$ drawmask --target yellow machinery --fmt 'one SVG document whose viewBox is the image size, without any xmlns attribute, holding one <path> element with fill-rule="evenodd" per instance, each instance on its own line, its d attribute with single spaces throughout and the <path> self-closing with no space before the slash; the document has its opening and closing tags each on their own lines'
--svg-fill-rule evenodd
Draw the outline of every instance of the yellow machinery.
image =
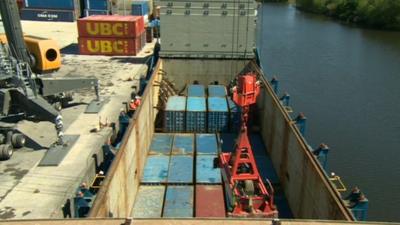
<svg viewBox="0 0 400 225">
<path fill-rule="evenodd" d="M 35 62 L 32 67 L 34 71 L 42 73 L 49 72 L 57 70 L 61 67 L 61 57 L 59 48 L 57 44 L 54 40 L 44 38 L 28 35 L 24 35 L 24 40 L 27 48 L 31 56 L 33 56 Z M 3 43 L 7 43 L 7 39 L 5 33 L 0 36 L 0 41 Z"/>
</svg>

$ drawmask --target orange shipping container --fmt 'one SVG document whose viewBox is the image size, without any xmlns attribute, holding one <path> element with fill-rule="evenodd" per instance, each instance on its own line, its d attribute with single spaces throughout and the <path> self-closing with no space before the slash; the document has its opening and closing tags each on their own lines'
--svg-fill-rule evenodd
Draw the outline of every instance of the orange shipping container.
<svg viewBox="0 0 400 225">
<path fill-rule="evenodd" d="M 143 16 L 130 16 L 108 15 L 94 15 L 92 16 L 86 17 L 78 20 L 78 33 L 80 37 L 106 37 L 121 38 L 138 37 L 144 30 L 144 21 Z"/>
<path fill-rule="evenodd" d="M 79 49 L 81 54 L 90 55 L 113 55 L 111 56 L 120 55 L 136 55 L 140 51 L 141 47 L 141 37 L 135 38 L 95 38 L 79 37 L 78 40 Z"/>
</svg>

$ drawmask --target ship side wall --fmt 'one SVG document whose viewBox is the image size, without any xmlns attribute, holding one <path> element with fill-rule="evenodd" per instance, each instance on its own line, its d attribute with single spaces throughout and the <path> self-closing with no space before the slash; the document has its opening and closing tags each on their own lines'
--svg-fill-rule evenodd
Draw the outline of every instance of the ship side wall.
<svg viewBox="0 0 400 225">
<path fill-rule="evenodd" d="M 280 179 L 281 185 L 295 218 L 312 219 L 347 220 L 353 220 L 351 213 L 346 208 L 340 198 L 340 196 L 329 182 L 328 178 L 319 164 L 308 148 L 304 140 L 296 126 L 291 120 L 287 112 L 282 106 L 270 85 L 267 81 L 264 76 L 260 76 L 263 84 L 263 88 L 257 103 L 258 113 L 262 137 L 274 167 Z M 259 69 L 258 73 L 263 73 Z"/>
</svg>

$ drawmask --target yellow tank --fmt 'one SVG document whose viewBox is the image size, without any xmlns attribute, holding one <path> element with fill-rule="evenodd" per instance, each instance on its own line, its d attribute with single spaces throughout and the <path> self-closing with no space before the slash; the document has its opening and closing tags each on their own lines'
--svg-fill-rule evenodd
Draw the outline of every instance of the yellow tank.
<svg viewBox="0 0 400 225">
<path fill-rule="evenodd" d="M 57 70 L 61 67 L 61 57 L 59 48 L 57 44 L 54 40 L 28 35 L 24 35 L 24 38 L 26 46 L 31 55 L 33 55 L 36 61 L 35 65 L 32 69 L 38 72 L 49 72 Z M 7 39 L 5 33 L 0 36 L 0 41 L 3 43 L 7 43 Z"/>
</svg>

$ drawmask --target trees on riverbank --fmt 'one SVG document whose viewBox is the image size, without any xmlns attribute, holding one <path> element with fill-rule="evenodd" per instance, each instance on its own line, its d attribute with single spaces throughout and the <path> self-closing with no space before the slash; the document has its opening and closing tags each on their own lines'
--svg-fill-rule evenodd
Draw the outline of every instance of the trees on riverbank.
<svg viewBox="0 0 400 225">
<path fill-rule="evenodd" d="M 371 27 L 382 29 L 387 29 L 400 30 L 400 0 L 297 0 L 296 6 L 302 10 L 325 14 L 349 23 L 355 23 Z"/>
</svg>

